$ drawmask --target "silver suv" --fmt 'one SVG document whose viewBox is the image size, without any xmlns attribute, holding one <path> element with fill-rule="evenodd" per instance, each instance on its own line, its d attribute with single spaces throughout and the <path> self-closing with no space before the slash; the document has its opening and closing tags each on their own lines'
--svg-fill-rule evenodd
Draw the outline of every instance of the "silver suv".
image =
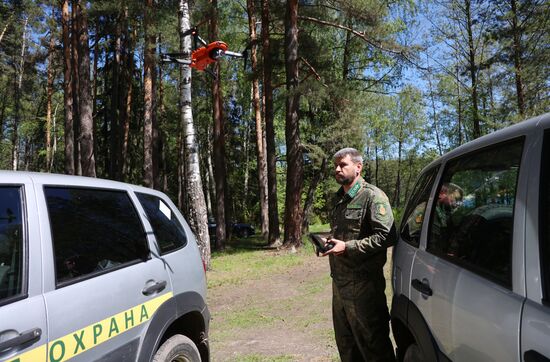
<svg viewBox="0 0 550 362">
<path fill-rule="evenodd" d="M 33 173 L 0 171 L 0 361 L 18 362 L 101 361 L 209 361 L 208 335 L 209 313 L 206 304 L 206 283 L 205 272 L 195 238 L 184 219 L 167 196 L 154 190 L 122 183 L 91 178 Z"/>
<path fill-rule="evenodd" d="M 400 238 L 393 255 L 393 298 L 391 316 L 399 360 L 414 361 L 549 361 L 550 354 L 550 114 L 545 114 L 470 142 L 441 157 L 426 167 L 420 175 L 408 201 L 400 227 Z"/>
</svg>

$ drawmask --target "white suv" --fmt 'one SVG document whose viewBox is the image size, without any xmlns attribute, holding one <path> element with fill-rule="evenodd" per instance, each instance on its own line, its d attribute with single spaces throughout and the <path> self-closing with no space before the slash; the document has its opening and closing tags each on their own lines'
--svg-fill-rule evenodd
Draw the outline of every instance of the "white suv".
<svg viewBox="0 0 550 362">
<path fill-rule="evenodd" d="M 189 227 L 175 206 L 165 194 L 150 189 L 117 182 L 84 177 L 18 172 L 0 171 L 0 361 L 18 362 L 103 361 L 209 361 L 208 335 L 209 313 L 206 304 L 206 284 L 205 271 L 195 239 Z"/>
<path fill-rule="evenodd" d="M 399 361 L 550 361 L 550 114 L 545 114 L 470 142 L 439 158 L 423 170 L 408 201 L 400 228 L 400 237 L 393 254 L 393 298 L 391 316 Z"/>
</svg>

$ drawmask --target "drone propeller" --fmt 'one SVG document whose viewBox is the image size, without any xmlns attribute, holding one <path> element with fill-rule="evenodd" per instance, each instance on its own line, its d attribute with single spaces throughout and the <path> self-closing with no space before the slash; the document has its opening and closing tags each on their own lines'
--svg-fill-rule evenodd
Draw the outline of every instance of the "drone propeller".
<svg viewBox="0 0 550 362">
<path fill-rule="evenodd" d="M 189 55 L 185 53 L 163 53 L 161 54 L 160 55 L 160 61 L 164 63 L 177 63 L 187 65 L 191 65 L 192 61 L 187 59 L 183 59 L 180 57 L 184 57 Z"/>
<path fill-rule="evenodd" d="M 245 54 L 246 50 L 242 53 L 235 52 L 231 51 L 225 51 L 223 55 L 228 56 L 242 58 L 246 56 L 246 54 Z"/>
</svg>

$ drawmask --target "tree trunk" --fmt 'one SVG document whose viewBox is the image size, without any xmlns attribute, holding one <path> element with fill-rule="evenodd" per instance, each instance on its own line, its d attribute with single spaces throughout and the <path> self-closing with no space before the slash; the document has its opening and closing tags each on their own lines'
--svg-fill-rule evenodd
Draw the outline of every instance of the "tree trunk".
<svg viewBox="0 0 550 362">
<path fill-rule="evenodd" d="M 248 200 L 249 192 L 250 188 L 249 183 L 250 185 L 250 154 L 251 142 L 250 138 L 251 130 L 251 122 L 246 122 L 245 126 L 243 141 L 244 159 L 243 182 L 243 197 L 245 201 L 245 205 L 247 205 L 246 201 Z M 250 216 L 247 214 L 243 215 L 247 218 Z M 245 214 L 248 209 L 246 206 Z"/>
<path fill-rule="evenodd" d="M 49 165 L 51 164 L 52 150 L 51 144 L 52 112 L 52 105 L 53 87 L 54 75 L 53 77 L 54 70 L 53 63 L 55 42 L 53 29 L 51 29 L 48 53 L 47 82 L 47 86 L 46 94 L 47 92 L 46 126 L 46 165 L 45 170 L 49 170 Z"/>
<path fill-rule="evenodd" d="M 321 180 L 325 179 L 327 168 L 328 162 L 327 158 L 323 158 L 320 168 L 318 170 L 314 170 L 314 173 L 310 183 L 304 205 L 302 225 L 302 232 L 306 234 L 309 230 L 309 219 L 311 212 L 313 208 L 313 204 L 315 199 L 315 192 Z"/>
<path fill-rule="evenodd" d="M 92 78 L 92 117 L 94 121 L 93 123 L 94 145 L 94 152 L 99 152 L 100 148 L 99 141 L 97 126 L 98 126 L 97 118 L 98 82 L 99 77 L 98 68 L 98 58 L 99 60 L 101 50 L 99 44 L 100 41 L 98 33 L 93 50 L 93 55 Z M 99 177 L 105 177 L 107 171 L 105 168 L 102 170 L 103 174 Z M 98 30 L 96 25 L 96 34 Z"/>
<path fill-rule="evenodd" d="M 263 70 L 264 115 L 266 128 L 266 145 L 267 163 L 268 189 L 269 233 L 268 242 L 270 246 L 279 246 L 281 243 L 280 239 L 277 188 L 276 154 L 273 103 L 272 70 L 272 63 L 270 51 L 270 23 L 269 0 L 262 0 L 262 16 Z"/>
<path fill-rule="evenodd" d="M 162 125 L 165 121 L 164 89 L 162 66 L 159 66 L 158 71 L 158 91 L 159 95 L 158 100 L 158 114 L 156 126 L 153 130 L 156 130 L 156 137 L 154 136 L 154 158 L 156 152 L 160 161 L 158 164 L 155 181 L 156 188 L 166 193 L 168 185 L 167 176 L 167 172 L 166 145 L 164 144 L 165 136 L 162 130 Z M 160 33 L 158 39 L 159 48 L 158 53 L 161 53 L 160 45 L 163 41 Z"/>
<path fill-rule="evenodd" d="M 264 151 L 264 146 L 265 142 L 261 114 L 259 83 L 259 79 L 256 42 L 257 41 L 256 26 L 256 20 L 254 0 L 247 0 L 247 6 L 249 29 L 249 35 L 250 41 L 253 45 L 250 51 L 252 76 L 252 102 L 255 119 L 256 129 L 257 163 L 260 205 L 261 227 L 262 237 L 268 242 L 269 226 L 268 201 L 267 190 L 268 186 L 267 177 L 267 168 L 266 159 Z"/>
<path fill-rule="evenodd" d="M 521 35 L 521 31 L 520 27 L 518 23 L 517 4 L 517 0 L 511 0 L 512 18 L 513 49 L 513 54 L 515 70 L 515 77 L 517 97 L 518 109 L 520 115 L 523 116 L 525 113 L 525 109 L 524 90 L 522 76 L 522 54 Z"/>
<path fill-rule="evenodd" d="M 136 30 L 134 29 L 129 36 L 128 45 L 128 55 L 126 60 L 127 64 L 126 69 L 126 78 L 127 90 L 125 104 L 126 109 L 124 113 L 123 126 L 122 146 L 121 150 L 122 160 L 122 179 L 124 180 L 128 177 L 129 171 L 128 153 L 129 143 L 129 136 L 130 124 L 132 117 L 133 87 L 134 60 L 132 55 L 134 51 L 134 45 L 136 37 Z"/>
<path fill-rule="evenodd" d="M 438 122 L 436 110 L 435 99 L 432 84 L 432 76 L 431 69 L 428 64 L 428 75 L 427 73 L 430 96 L 432 111 L 433 125 L 436 138 L 436 144 L 440 157 L 443 153 L 442 146 L 440 140 Z M 429 58 L 427 55 L 427 61 L 429 63 Z"/>
<path fill-rule="evenodd" d="M 456 68 L 456 72 L 457 94 L 457 121 L 458 123 L 457 128 L 459 138 L 458 140 L 460 146 L 464 143 L 462 131 L 463 116 L 462 111 L 462 102 L 460 88 L 461 87 L 459 79 L 459 69 L 457 64 Z"/>
<path fill-rule="evenodd" d="M 297 22 L 298 0 L 287 0 L 286 4 L 285 23 L 285 62 L 287 95 L 286 102 L 285 136 L 287 151 L 287 173 L 285 207 L 285 225 L 284 244 L 288 246 L 301 246 L 301 234 L 302 214 L 301 209 L 301 196 L 303 185 L 303 161 L 302 148 L 299 133 L 299 123 L 298 112 L 300 95 L 298 89 L 299 78 L 298 77 L 298 31 Z"/>
<path fill-rule="evenodd" d="M 73 94 L 72 48 L 71 44 L 70 33 L 71 26 L 70 22 L 69 5 L 69 0 L 64 0 L 62 7 L 62 23 L 63 43 L 64 65 L 64 99 L 65 121 L 64 140 L 65 138 L 65 173 L 71 175 L 75 175 L 74 142 L 74 124 L 73 117 L 74 113 L 73 104 L 74 99 Z"/>
<path fill-rule="evenodd" d="M 115 32 L 112 43 L 113 60 L 111 64 L 111 75 L 112 73 L 111 87 L 110 118 L 110 132 L 109 147 L 110 151 L 109 174 L 110 178 L 116 180 L 120 180 L 119 164 L 120 154 L 118 147 L 119 141 L 119 131 L 121 120 L 121 111 L 120 102 L 121 84 L 122 60 L 122 20 L 120 16 L 115 17 Z"/>
<path fill-rule="evenodd" d="M 48 172 L 52 172 L 54 168 L 55 160 L 55 156 L 57 149 L 57 127 L 56 120 L 57 118 L 58 104 L 56 104 L 53 115 L 52 121 L 52 125 L 53 143 L 52 148 L 51 161 L 49 165 L 48 166 Z"/>
<path fill-rule="evenodd" d="M 212 152 L 210 138 L 211 133 L 210 129 L 207 125 L 207 141 L 205 149 L 207 154 L 206 156 L 205 185 L 206 187 L 205 200 L 207 207 L 207 213 L 209 216 L 213 215 L 213 208 L 212 203 L 214 192 L 213 193 L 214 183 L 214 177 L 212 161 Z"/>
<path fill-rule="evenodd" d="M 4 127 L 5 113 L 7 106 L 8 95 L 9 89 L 8 90 L 9 83 L 9 79 L 6 79 L 5 87 L 3 84 L 1 89 L 3 90 L 3 91 L 0 97 L 1 97 L 2 101 L 2 105 L 0 108 L 0 140 L 4 140 Z"/>
<path fill-rule="evenodd" d="M 187 198 L 187 194 L 185 189 L 186 181 L 185 182 L 186 167 L 185 163 L 186 157 L 183 142 L 184 135 L 183 134 L 183 122 L 179 121 L 178 124 L 178 133 L 176 142 L 176 146 L 178 157 L 177 171 L 178 179 L 178 207 L 183 213 L 186 219 L 189 219 L 188 211 L 187 204 L 188 206 Z M 181 88 L 180 91 L 181 94 Z"/>
<path fill-rule="evenodd" d="M 88 24 L 86 8 L 86 2 L 79 1 L 78 7 L 79 49 L 79 84 L 80 102 L 79 106 L 80 124 L 80 157 L 83 176 L 96 177 L 93 136 L 93 125 L 92 104 L 90 84 L 90 55 L 88 39 Z"/>
<path fill-rule="evenodd" d="M 155 68 L 155 61 L 154 56 L 156 47 L 155 42 L 156 38 L 152 28 L 152 22 L 154 18 L 154 9 L 153 0 L 147 0 L 145 10 L 145 35 L 144 58 L 144 147 L 144 163 L 143 167 L 144 175 L 143 181 L 145 186 L 152 188 L 154 187 L 153 156 L 153 120 L 155 109 L 155 95 L 154 90 Z"/>
<path fill-rule="evenodd" d="M 77 14 L 78 4 L 78 0 L 72 0 L 71 13 L 72 22 L 71 27 L 72 33 L 71 37 L 72 73 L 72 84 L 73 106 L 73 125 L 74 145 L 73 152 L 74 150 L 75 174 L 78 175 L 82 175 L 81 163 L 80 144 L 80 93 L 79 54 L 80 48 L 78 43 L 80 39 L 79 32 L 79 23 L 78 25 L 79 18 Z"/>
<path fill-rule="evenodd" d="M 212 94 L 214 133 L 213 134 L 214 156 L 214 170 L 216 193 L 216 237 L 217 247 L 222 250 L 224 249 L 227 237 L 226 218 L 226 192 L 227 188 L 226 183 L 225 152 L 225 143 L 224 126 L 222 112 L 222 99 L 220 85 L 220 72 L 219 63 L 214 63 L 214 70 L 215 78 L 212 82 Z M 211 11 L 210 22 L 210 39 L 218 39 L 219 33 L 217 19 L 217 0 L 210 0 Z"/>
<path fill-rule="evenodd" d="M 25 16 L 21 49 L 20 60 L 16 73 L 17 80 L 15 85 L 14 100 L 15 104 L 12 139 L 12 167 L 14 171 L 18 170 L 19 156 L 19 144 L 18 129 L 20 121 L 21 95 L 24 69 L 27 35 L 28 17 Z"/>
<path fill-rule="evenodd" d="M 408 200 L 410 191 L 410 187 L 413 186 L 412 181 L 411 183 L 414 173 L 413 171 L 414 157 L 408 157 L 409 164 L 408 171 L 409 169 L 407 180 L 405 185 L 405 189 L 404 200 Z"/>
<path fill-rule="evenodd" d="M 494 119 L 496 112 L 495 100 L 494 91 L 493 75 L 492 71 L 492 67 L 490 64 L 487 69 L 488 89 L 489 102 L 490 112 L 490 117 Z M 494 122 L 493 125 L 493 131 L 494 131 L 498 130 L 497 123 L 498 122 Z"/>
<path fill-rule="evenodd" d="M 13 15 L 10 15 L 5 25 L 0 34 L 0 43 L 1 45 L 4 36 L 9 26 L 10 24 L 11 26 L 11 21 L 13 17 Z"/>
<path fill-rule="evenodd" d="M 206 205 L 200 176 L 198 147 L 196 137 L 195 127 L 193 121 L 191 97 L 191 68 L 187 66 L 180 66 L 180 73 L 181 78 L 180 89 L 180 98 L 181 120 L 182 128 L 184 136 L 184 145 L 187 165 L 185 177 L 186 184 L 185 188 L 189 196 L 188 213 L 188 220 L 191 227 L 196 236 L 203 260 L 207 268 L 209 268 L 210 262 L 210 244 L 207 223 Z M 187 54 L 186 59 L 190 59 L 191 51 L 191 38 L 188 36 L 183 37 L 182 33 L 190 28 L 190 18 L 188 0 L 180 0 L 178 14 L 179 18 L 180 52 Z"/>
<path fill-rule="evenodd" d="M 398 141 L 398 151 L 397 174 L 395 187 L 395 191 L 393 203 L 393 207 L 397 207 L 396 208 L 400 206 L 400 202 L 401 180 L 401 169 L 402 151 L 403 145 L 402 140 Z"/>
<path fill-rule="evenodd" d="M 471 86 L 472 108 L 473 132 L 473 138 L 477 138 L 481 136 L 480 123 L 478 105 L 477 82 L 477 66 L 475 60 L 475 50 L 473 38 L 472 22 L 471 13 L 471 0 L 465 0 L 465 8 L 467 20 L 468 45 L 469 47 L 468 60 L 469 62 L 468 67 L 470 72 Z"/>
<path fill-rule="evenodd" d="M 375 155 L 375 174 L 374 185 L 379 185 L 379 172 L 380 162 L 378 150 L 378 130 L 375 130 L 375 151 L 374 149 Z"/>
</svg>

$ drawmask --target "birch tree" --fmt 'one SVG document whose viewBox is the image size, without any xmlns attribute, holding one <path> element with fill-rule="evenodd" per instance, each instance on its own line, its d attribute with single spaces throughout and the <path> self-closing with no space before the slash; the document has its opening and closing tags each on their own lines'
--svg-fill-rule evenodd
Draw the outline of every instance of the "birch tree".
<svg viewBox="0 0 550 362">
<path fill-rule="evenodd" d="M 196 138 L 195 126 L 193 120 L 191 97 L 191 68 L 188 66 L 180 66 L 180 109 L 181 125 L 184 136 L 183 144 L 186 161 L 185 186 L 188 197 L 187 214 L 190 225 L 196 236 L 203 260 L 208 269 L 210 262 L 210 240 L 208 232 L 206 206 L 202 184 L 199 160 L 198 144 Z M 180 0 L 178 12 L 180 41 L 180 51 L 186 55 L 186 59 L 190 59 L 191 55 L 191 38 L 188 36 L 183 36 L 183 33 L 190 28 L 190 17 L 188 0 Z"/>
</svg>

